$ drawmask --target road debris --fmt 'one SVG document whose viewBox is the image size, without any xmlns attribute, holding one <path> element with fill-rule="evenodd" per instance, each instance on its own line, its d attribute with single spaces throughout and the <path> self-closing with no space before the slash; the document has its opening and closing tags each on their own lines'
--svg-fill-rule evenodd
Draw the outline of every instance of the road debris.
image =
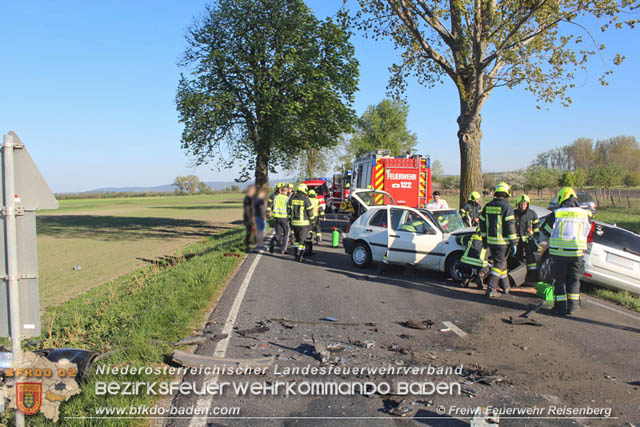
<svg viewBox="0 0 640 427">
<path fill-rule="evenodd" d="M 407 404 L 405 400 L 398 402 L 390 399 L 386 399 L 384 403 L 386 411 L 391 415 L 402 417 L 411 417 L 416 413 L 418 409 L 415 405 L 411 404 Z"/>
<path fill-rule="evenodd" d="M 561 403 L 560 399 L 558 396 L 546 394 L 541 394 L 540 396 L 544 398 L 546 400 L 556 405 Z"/>
<path fill-rule="evenodd" d="M 474 427 L 490 427 L 497 426 L 500 421 L 499 414 L 490 413 L 488 409 L 483 407 L 478 407 L 474 414 L 473 418 L 471 420 L 470 425 Z"/>
<path fill-rule="evenodd" d="M 366 322 L 362 323 L 352 322 L 323 321 L 306 321 L 292 320 L 281 318 L 273 318 L 268 320 L 275 322 L 286 323 L 290 325 L 302 325 L 317 326 L 321 325 L 342 326 L 364 326 L 375 327 L 377 323 L 371 322 Z"/>
<path fill-rule="evenodd" d="M 270 328 L 266 326 L 259 326 L 254 328 L 242 330 L 236 330 L 235 332 L 239 335 L 245 337 L 243 336 L 250 335 L 260 333 L 264 333 L 270 330 Z"/>
<path fill-rule="evenodd" d="M 312 340 L 316 357 L 320 362 L 325 363 L 329 361 L 331 354 L 327 347 L 326 343 L 320 339 L 316 339 L 312 334 Z"/>
<path fill-rule="evenodd" d="M 435 323 L 431 320 L 427 319 L 427 320 L 418 321 L 414 320 L 408 320 L 400 323 L 400 325 L 411 329 L 423 330 L 430 329 L 434 324 Z"/>
<path fill-rule="evenodd" d="M 239 257 L 243 256 L 237 253 L 232 253 L 226 252 L 222 254 L 224 255 L 222 256 L 227 257 L 236 257 L 241 258 Z"/>
<path fill-rule="evenodd" d="M 457 335 L 462 338 L 464 338 L 468 336 L 468 334 L 461 329 L 450 321 L 443 321 L 442 323 L 450 330 L 454 332 Z"/>
<path fill-rule="evenodd" d="M 543 324 L 542 324 L 535 319 L 530 317 L 518 317 L 510 316 L 509 319 L 510 323 L 514 325 L 526 325 L 543 326 Z"/>
<path fill-rule="evenodd" d="M 273 364 L 274 358 L 273 356 L 258 358 L 247 359 L 233 358 L 226 358 L 206 356 L 189 353 L 175 349 L 171 356 L 172 361 L 181 366 L 186 367 L 219 367 L 223 366 L 241 368 L 262 368 L 267 367 Z"/>
<path fill-rule="evenodd" d="M 332 317 L 325 317 L 321 319 L 319 319 L 325 321 L 336 322 L 337 320 L 336 318 Z"/>
<path fill-rule="evenodd" d="M 186 345 L 190 345 L 199 344 L 207 341 L 207 337 L 203 335 L 193 335 L 195 336 L 190 336 L 183 338 L 174 344 L 175 346 Z"/>
<path fill-rule="evenodd" d="M 461 391 L 464 394 L 470 397 L 471 398 L 475 398 L 477 394 L 476 393 L 475 391 L 469 388 L 462 388 Z"/>
<path fill-rule="evenodd" d="M 82 267 L 79 265 L 74 265 L 72 268 L 72 270 L 76 271 L 81 270 L 82 270 Z"/>
<path fill-rule="evenodd" d="M 411 335 L 405 334 L 402 334 L 398 335 L 398 338 L 405 339 L 411 339 L 415 338 Z"/>
</svg>

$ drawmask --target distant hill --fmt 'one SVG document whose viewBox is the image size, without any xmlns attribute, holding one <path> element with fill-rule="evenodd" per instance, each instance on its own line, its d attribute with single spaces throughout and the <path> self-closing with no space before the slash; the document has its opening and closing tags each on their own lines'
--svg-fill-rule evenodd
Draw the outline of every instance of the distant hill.
<svg viewBox="0 0 640 427">
<path fill-rule="evenodd" d="M 174 186 L 170 184 L 165 185 L 148 187 L 108 187 L 82 192 L 83 193 L 97 193 L 128 192 L 132 193 L 155 192 L 171 192 L 175 190 Z M 249 183 L 225 182 L 215 181 L 206 183 L 212 190 L 220 190 L 236 185 L 243 189 L 247 187 Z"/>
</svg>

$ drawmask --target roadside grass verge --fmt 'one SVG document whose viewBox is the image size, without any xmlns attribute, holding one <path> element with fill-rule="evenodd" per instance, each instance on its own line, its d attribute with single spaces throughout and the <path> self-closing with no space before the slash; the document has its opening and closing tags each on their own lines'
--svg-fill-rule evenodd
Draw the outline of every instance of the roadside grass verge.
<svg viewBox="0 0 640 427">
<path fill-rule="evenodd" d="M 192 333 L 191 328 L 197 328 L 214 297 L 221 291 L 242 258 L 223 254 L 228 252 L 239 253 L 242 247 L 243 229 L 236 228 L 216 235 L 190 246 L 173 256 L 95 288 L 84 294 L 58 306 L 49 308 L 43 322 L 42 347 L 64 347 L 89 349 L 102 353 L 109 351 L 116 351 L 97 363 L 112 366 L 162 367 L 165 355 L 175 349 L 171 344 Z M 97 375 L 94 365 L 89 381 L 82 385 L 82 393 L 61 404 L 60 423 L 66 425 L 89 426 L 98 425 L 103 426 L 148 425 L 146 419 L 93 419 L 68 417 L 96 417 L 96 408 L 107 407 L 127 408 L 140 405 L 153 405 L 157 397 L 141 394 L 132 396 L 114 395 L 96 395 L 96 382 L 157 381 L 167 378 L 160 374 L 118 375 Z M 36 426 L 53 424 L 42 415 L 27 417 L 27 424 Z"/>
<path fill-rule="evenodd" d="M 636 312 L 640 312 L 640 296 L 632 294 L 627 291 L 621 291 L 602 288 L 589 284 L 583 284 L 582 287 L 584 292 L 591 296 L 612 302 L 625 308 Z"/>
</svg>

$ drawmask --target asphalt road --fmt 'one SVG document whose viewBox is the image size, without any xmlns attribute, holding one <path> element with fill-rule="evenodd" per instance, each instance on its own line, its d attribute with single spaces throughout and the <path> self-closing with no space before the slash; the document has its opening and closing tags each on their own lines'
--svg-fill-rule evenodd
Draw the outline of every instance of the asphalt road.
<svg viewBox="0 0 640 427">
<path fill-rule="evenodd" d="M 243 359 L 274 355 L 275 361 L 266 374 L 209 377 L 186 375 L 183 382 L 267 382 L 358 382 L 389 383 L 394 390 L 409 382 L 423 383 L 456 382 L 463 392 L 443 395 L 350 395 L 344 396 L 302 395 L 306 389 L 281 390 L 275 395 L 257 396 L 239 395 L 230 388 L 221 396 L 176 395 L 171 405 L 175 408 L 202 407 L 209 408 L 238 407 L 240 413 L 229 417 L 177 417 L 167 420 L 168 426 L 225 425 L 322 425 L 330 426 L 416 423 L 422 425 L 469 425 L 472 415 L 463 410 L 491 406 L 503 408 L 541 408 L 537 418 L 503 415 L 500 425 L 619 425 L 640 420 L 640 316 L 588 299 L 577 316 L 562 320 L 544 312 L 535 316 L 544 326 L 510 325 L 506 320 L 523 312 L 530 305 L 538 302 L 530 288 L 496 300 L 486 300 L 480 290 L 461 289 L 442 274 L 430 272 L 406 272 L 398 268 L 380 277 L 374 268 L 363 270 L 353 267 L 343 249 L 331 249 L 326 243 L 315 248 L 315 254 L 303 263 L 294 262 L 292 255 L 249 254 L 211 315 L 209 327 L 218 334 L 234 325 L 228 340 L 207 342 L 197 347 L 196 354 Z M 420 375 L 359 374 L 355 375 L 286 375 L 285 368 L 296 367 L 422 367 Z M 611 408 L 610 418 L 568 418 L 551 408 Z M 314 350 L 321 343 L 338 346 L 327 362 L 323 364 Z M 444 367 L 464 365 L 462 374 L 439 375 L 427 372 L 428 367 Z M 410 329 L 399 323 L 409 320 L 434 322 L 427 330 Z M 398 404 L 412 414 L 410 420 L 389 414 L 389 410 Z M 240 335 L 235 331 L 266 325 L 270 330 Z M 500 378 L 493 385 L 481 384 L 476 380 L 485 374 Z M 452 322 L 465 336 L 459 336 L 442 322 Z M 286 318 L 290 323 L 272 320 Z"/>
</svg>

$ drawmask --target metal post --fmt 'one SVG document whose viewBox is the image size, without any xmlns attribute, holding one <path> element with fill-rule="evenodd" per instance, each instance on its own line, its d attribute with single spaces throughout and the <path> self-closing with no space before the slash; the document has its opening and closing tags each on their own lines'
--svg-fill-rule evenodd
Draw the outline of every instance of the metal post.
<svg viewBox="0 0 640 427">
<path fill-rule="evenodd" d="M 12 353 L 14 365 L 22 361 L 19 287 L 17 249 L 16 224 L 15 194 L 14 163 L 14 143 L 12 135 L 4 135 L 3 145 L 4 201 L 5 232 L 6 246 L 7 275 L 9 290 L 9 303 Z M 15 418 L 16 426 L 20 427 L 24 426 L 24 415 L 19 411 L 15 409 Z"/>
</svg>

